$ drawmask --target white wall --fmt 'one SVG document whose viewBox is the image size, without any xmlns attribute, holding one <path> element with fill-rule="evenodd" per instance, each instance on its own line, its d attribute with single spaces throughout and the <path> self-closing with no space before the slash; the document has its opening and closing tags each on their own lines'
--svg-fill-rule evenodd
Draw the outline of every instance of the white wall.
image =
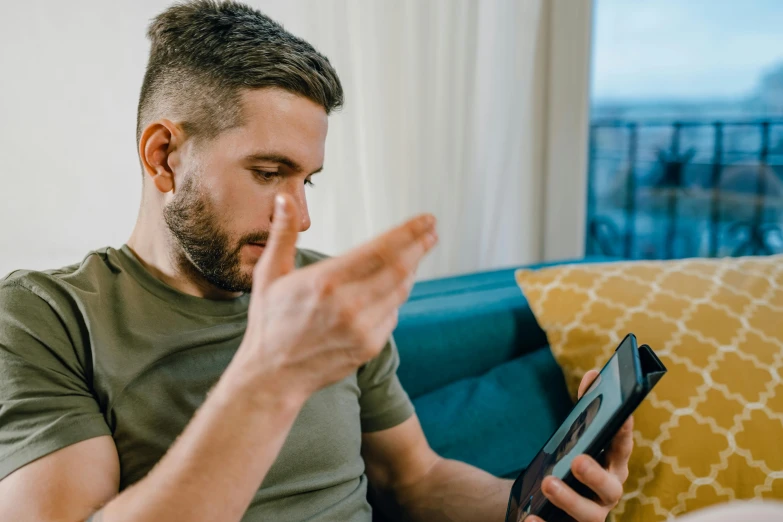
<svg viewBox="0 0 783 522">
<path fill-rule="evenodd" d="M 546 0 L 457 0 L 289 1 L 249 1 L 322 50 L 335 65 L 346 89 L 347 107 L 331 119 L 325 170 L 310 198 L 313 227 L 299 244 L 337 254 L 418 211 L 433 211 L 440 220 L 441 243 L 422 267 L 419 274 L 424 277 L 537 261 L 550 250 L 563 257 L 579 254 L 582 245 L 551 249 L 552 239 L 542 236 L 547 218 L 543 202 L 552 200 L 554 191 L 547 187 L 547 144 L 551 137 L 549 97 L 551 32 L 552 4 Z M 140 198 L 140 174 L 135 149 L 135 109 L 148 51 L 145 29 L 150 19 L 170 3 L 165 0 L 72 0 L 68 2 L 31 0 L 3 5 L 0 25 L 0 275 L 18 267 L 44 269 L 79 261 L 89 249 L 124 243 L 133 227 Z M 576 216 L 555 227 L 577 230 Z"/>
<path fill-rule="evenodd" d="M 140 173 L 136 157 L 134 131 L 135 105 L 145 66 L 147 49 L 143 29 L 149 17 L 165 2 L 127 2 L 120 16 L 115 2 L 61 2 L 29 1 L 4 4 L 0 18 L 0 188 L 0 274 L 19 267 L 50 268 L 80 260 L 93 247 L 122 244 L 131 232 L 140 199 Z"/>
</svg>

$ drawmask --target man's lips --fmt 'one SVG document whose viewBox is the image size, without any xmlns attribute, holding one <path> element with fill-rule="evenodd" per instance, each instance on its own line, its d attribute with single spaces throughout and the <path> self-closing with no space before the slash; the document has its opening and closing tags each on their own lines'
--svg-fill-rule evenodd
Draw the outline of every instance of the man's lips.
<svg viewBox="0 0 783 522">
<path fill-rule="evenodd" d="M 265 248 L 266 244 L 267 243 L 247 243 L 247 245 L 251 247 L 254 250 L 262 250 Z"/>
</svg>

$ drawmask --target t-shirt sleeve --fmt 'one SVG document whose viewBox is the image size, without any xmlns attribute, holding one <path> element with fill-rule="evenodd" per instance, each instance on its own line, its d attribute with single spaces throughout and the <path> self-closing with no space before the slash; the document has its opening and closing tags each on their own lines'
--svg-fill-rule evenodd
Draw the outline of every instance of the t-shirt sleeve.
<svg viewBox="0 0 783 522">
<path fill-rule="evenodd" d="M 38 458 L 83 440 L 112 433 L 104 419 L 97 401 L 91 392 L 85 369 L 86 361 L 78 356 L 71 337 L 80 333 L 74 331 L 74 320 L 56 311 L 56 302 L 49 296 L 39 293 L 13 280 L 0 282 L 0 479 Z"/>
<path fill-rule="evenodd" d="M 380 354 L 380 355 L 368 363 L 359 370 L 358 381 L 361 392 L 360 402 L 362 431 L 366 433 L 384 430 L 395 426 L 410 418 L 414 411 L 413 405 L 398 379 L 396 371 L 399 365 L 399 357 L 395 341 L 391 338 Z"/>
</svg>

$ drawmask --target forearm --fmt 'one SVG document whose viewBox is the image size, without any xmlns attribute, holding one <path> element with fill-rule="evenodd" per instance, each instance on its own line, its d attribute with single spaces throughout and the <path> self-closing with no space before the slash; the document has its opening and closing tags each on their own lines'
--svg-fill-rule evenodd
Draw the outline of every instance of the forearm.
<svg viewBox="0 0 783 522">
<path fill-rule="evenodd" d="M 441 458 L 423 479 L 399 491 L 394 493 L 394 499 L 401 509 L 404 519 L 416 522 L 477 522 L 493 520 L 504 520 L 509 495 L 513 481 L 498 478 L 482 470 L 461 462 Z"/>
<path fill-rule="evenodd" d="M 239 521 L 278 454 L 301 407 L 301 401 L 286 398 L 252 384 L 240 368 L 229 367 L 184 431 L 161 460 L 145 478 L 113 499 L 92 519 L 104 522 L 141 522 L 166 520 L 211 521 Z"/>
</svg>

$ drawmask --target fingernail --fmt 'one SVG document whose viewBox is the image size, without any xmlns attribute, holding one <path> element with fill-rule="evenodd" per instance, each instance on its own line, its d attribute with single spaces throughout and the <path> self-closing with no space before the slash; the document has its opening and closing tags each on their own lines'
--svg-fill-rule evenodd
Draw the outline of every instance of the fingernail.
<svg viewBox="0 0 783 522">
<path fill-rule="evenodd" d="M 561 489 L 562 485 L 561 481 L 557 478 L 553 476 L 549 482 L 548 488 L 550 493 L 554 494 L 558 493 Z"/>
<path fill-rule="evenodd" d="M 436 234 L 434 232 L 430 232 L 426 234 L 426 241 L 428 246 L 432 246 L 436 243 L 438 239 Z"/>
<path fill-rule="evenodd" d="M 278 215 L 282 216 L 286 216 L 285 199 L 282 195 L 277 195 L 275 199 L 276 208 L 275 211 Z"/>
</svg>

